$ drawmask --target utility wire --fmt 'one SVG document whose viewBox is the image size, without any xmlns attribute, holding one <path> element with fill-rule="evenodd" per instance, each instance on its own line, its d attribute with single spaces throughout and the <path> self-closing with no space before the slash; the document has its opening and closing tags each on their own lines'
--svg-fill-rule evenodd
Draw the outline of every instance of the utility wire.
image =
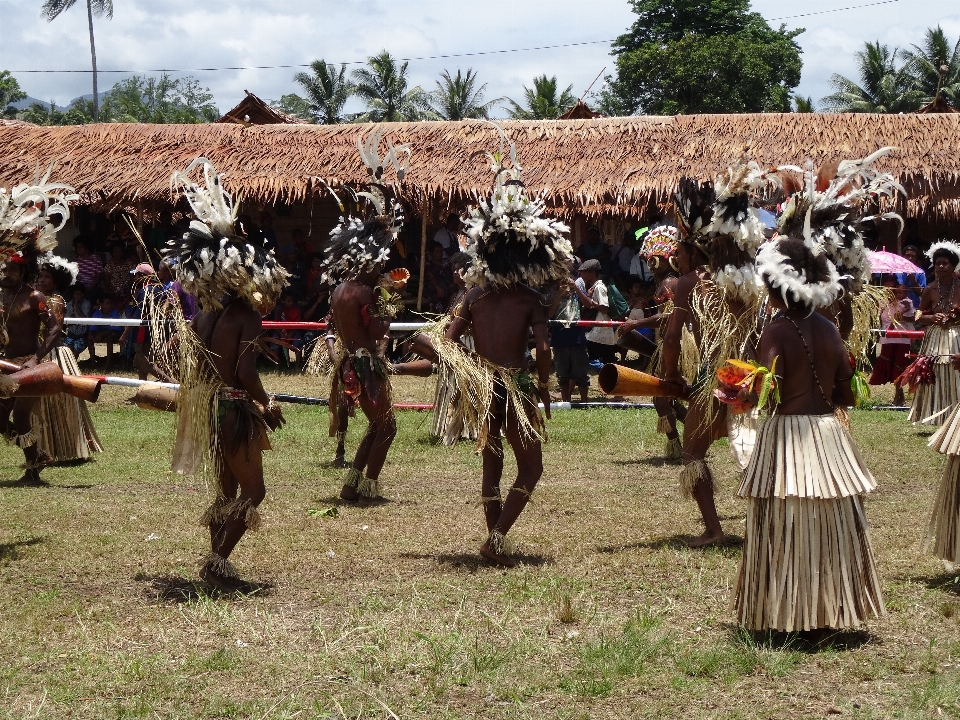
<svg viewBox="0 0 960 720">
<path fill-rule="evenodd" d="M 401 62 L 459 58 L 536 51 L 612 43 L 615 40 L 607 39 L 535 47 L 436 55 L 418 57 L 400 58 L 396 59 Z M 210 67 L 187 69 L 177 69 L 163 68 L 140 70 L 98 69 L 98 74 L 163 73 L 181 73 L 281 69 L 296 69 L 309 68 L 312 64 L 286 64 L 282 65 Z M 895 3 L 902 0 L 881 0 L 870 3 L 767 19 L 768 22 L 800 18 Z M 91 69 L 63 70 L 45 69 L 41 70 L 13 70 L 12 73 L 21 73 L 46 74 L 50 73 L 73 74 L 93 73 Z M 362 65 L 368 63 L 366 60 L 327 63 L 331 65 Z"/>
</svg>

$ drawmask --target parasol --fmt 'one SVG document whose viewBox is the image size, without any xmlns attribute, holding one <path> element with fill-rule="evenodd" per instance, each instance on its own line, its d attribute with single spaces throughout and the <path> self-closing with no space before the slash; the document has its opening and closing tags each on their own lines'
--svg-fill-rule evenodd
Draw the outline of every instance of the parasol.
<svg viewBox="0 0 960 720">
<path fill-rule="evenodd" d="M 868 255 L 872 274 L 888 273 L 889 274 L 903 273 L 912 274 L 923 274 L 923 270 L 905 258 L 896 254 L 883 250 L 879 251 L 869 251 Z"/>
</svg>

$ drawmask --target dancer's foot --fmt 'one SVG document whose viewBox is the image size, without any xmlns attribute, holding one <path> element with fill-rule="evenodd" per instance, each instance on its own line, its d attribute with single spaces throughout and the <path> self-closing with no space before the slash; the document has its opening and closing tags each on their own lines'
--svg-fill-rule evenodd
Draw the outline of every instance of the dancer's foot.
<svg viewBox="0 0 960 720">
<path fill-rule="evenodd" d="M 725 534 L 721 531 L 718 533 L 712 533 L 705 531 L 704 533 L 696 538 L 690 540 L 686 543 L 689 548 L 696 549 L 722 544 L 726 538 Z"/>
<path fill-rule="evenodd" d="M 231 594 L 239 591 L 243 592 L 242 588 L 248 584 L 237 578 L 231 577 L 217 573 L 210 565 L 206 565 L 201 568 L 199 575 L 200 579 L 212 588 L 222 593 Z"/>
<path fill-rule="evenodd" d="M 489 538 L 481 547 L 479 551 L 482 556 L 491 562 L 498 565 L 511 568 L 517 566 L 517 561 L 507 555 L 498 553 L 493 550 Z"/>
<path fill-rule="evenodd" d="M 342 487 L 340 494 L 340 498 L 343 500 L 352 502 L 360 499 L 360 495 L 354 487 L 347 484 Z"/>
<path fill-rule="evenodd" d="M 344 468 L 348 466 L 344 453 L 338 453 L 335 457 L 333 461 L 333 467 L 338 468 Z"/>
<path fill-rule="evenodd" d="M 28 469 L 16 482 L 17 485 L 30 486 L 42 486 L 48 484 L 40 476 L 39 469 Z"/>
</svg>

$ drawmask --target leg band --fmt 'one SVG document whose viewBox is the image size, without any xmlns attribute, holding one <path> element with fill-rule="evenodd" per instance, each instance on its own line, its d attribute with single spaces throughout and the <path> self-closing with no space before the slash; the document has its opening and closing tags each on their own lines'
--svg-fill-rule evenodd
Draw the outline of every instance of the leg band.
<svg viewBox="0 0 960 720">
<path fill-rule="evenodd" d="M 346 436 L 346 431 L 336 431 L 336 438 L 338 445 L 344 445 Z"/>
<path fill-rule="evenodd" d="M 239 576 L 236 569 L 230 561 L 215 553 L 210 553 L 202 559 L 201 568 L 207 568 L 214 574 L 223 578 L 238 578 Z"/>
<path fill-rule="evenodd" d="M 694 460 L 684 465 L 680 474 L 680 491 L 684 498 L 692 498 L 694 489 L 705 484 L 712 492 L 714 489 L 714 483 L 711 471 L 705 460 Z"/>
<path fill-rule="evenodd" d="M 668 437 L 666 441 L 664 452 L 665 457 L 667 460 L 674 461 L 682 459 L 682 442 L 679 437 L 671 438 Z"/>
<path fill-rule="evenodd" d="M 31 428 L 31 430 L 26 433 L 18 435 L 16 434 L 11 434 L 7 436 L 8 442 L 22 449 L 30 447 L 38 442 L 39 436 L 35 429 Z"/>
<path fill-rule="evenodd" d="M 490 532 L 488 542 L 491 552 L 498 555 L 504 555 L 506 551 L 506 538 L 504 534 L 495 529 Z"/>
<path fill-rule="evenodd" d="M 363 477 L 360 471 L 352 467 L 348 469 L 348 470 L 343 480 L 343 484 L 352 488 L 357 489 Z"/>
<path fill-rule="evenodd" d="M 369 498 L 376 498 L 380 497 L 380 485 L 378 480 L 371 479 L 363 476 L 356 487 L 358 493 L 362 496 Z"/>
</svg>

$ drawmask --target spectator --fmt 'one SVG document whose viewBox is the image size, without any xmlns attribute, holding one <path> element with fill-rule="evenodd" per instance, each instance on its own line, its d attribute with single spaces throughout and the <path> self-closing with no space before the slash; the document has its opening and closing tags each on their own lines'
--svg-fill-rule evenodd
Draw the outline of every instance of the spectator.
<svg viewBox="0 0 960 720">
<path fill-rule="evenodd" d="M 77 281 L 90 291 L 90 295 L 97 295 L 96 289 L 100 283 L 103 270 L 103 262 L 99 256 L 92 253 L 89 238 L 81 235 L 74 238 L 74 248 L 76 255 L 76 261 L 78 265 L 78 274 Z"/>
<path fill-rule="evenodd" d="M 919 308 L 920 302 L 920 297 L 927 284 L 927 279 L 926 272 L 919 273 L 900 273 L 896 274 L 897 283 L 905 286 L 908 297 L 916 308 Z M 903 248 L 902 255 L 903 257 L 921 269 L 926 269 L 925 256 L 921 254 L 918 248 L 913 245 L 908 245 Z"/>
<path fill-rule="evenodd" d="M 284 322 L 302 322 L 301 309 L 297 306 L 295 294 L 288 289 L 281 294 L 280 302 L 271 315 L 272 320 Z M 303 331 L 283 329 L 271 333 L 271 337 L 281 340 L 294 347 L 293 351 L 295 355 L 293 362 L 299 362 L 302 356 L 303 340 Z M 279 352 L 289 365 L 291 361 L 287 353 L 289 348 L 277 343 L 270 343 L 279 346 Z"/>
<path fill-rule="evenodd" d="M 444 260 L 460 250 L 459 235 L 461 224 L 459 216 L 453 213 L 447 216 L 445 225 L 438 230 L 434 237 L 434 243 L 440 245 L 443 249 Z"/>
<path fill-rule="evenodd" d="M 93 325 L 93 329 L 90 333 L 90 354 L 92 362 L 97 362 L 99 358 L 95 355 L 95 343 L 106 343 L 107 349 L 105 371 L 108 372 L 115 357 L 114 345 L 119 346 L 121 337 L 124 330 L 122 326 L 98 325 Z M 100 302 L 100 306 L 93 312 L 91 317 L 95 319 L 120 319 L 122 316 L 119 308 L 114 306 L 122 303 L 116 303 L 111 296 L 103 296 Z"/>
<path fill-rule="evenodd" d="M 260 217 L 260 236 L 262 240 L 262 246 L 264 251 L 268 252 L 272 250 L 276 251 L 278 247 L 277 236 L 273 226 L 273 218 L 268 212 L 264 211 Z"/>
<path fill-rule="evenodd" d="M 85 288 L 79 283 L 71 287 L 70 294 L 71 299 L 65 304 L 65 317 L 78 318 L 90 318 L 92 309 L 90 301 L 85 298 Z M 71 324 L 65 324 L 65 336 L 64 343 L 72 352 L 79 362 L 80 355 L 88 348 L 88 334 L 90 325 Z"/>
<path fill-rule="evenodd" d="M 581 319 L 580 304 L 577 296 L 575 280 L 571 277 L 567 283 L 559 288 L 551 295 L 550 316 L 554 319 L 569 323 L 569 326 L 554 324 L 550 325 L 550 338 L 554 364 L 562 401 L 571 402 L 574 387 L 578 388 L 581 402 L 588 401 L 589 383 L 589 358 L 587 348 L 587 340 L 584 329 L 574 324 Z M 571 272 L 575 266 L 571 260 L 569 264 Z"/>
<path fill-rule="evenodd" d="M 197 311 L 195 297 L 187 292 L 178 281 L 173 276 L 173 271 L 176 261 L 168 258 L 161 263 L 157 271 L 158 278 L 164 289 L 177 295 L 184 318 L 188 321 L 193 319 Z"/>
<path fill-rule="evenodd" d="M 133 363 L 136 369 L 140 380 L 146 380 L 151 373 L 163 381 L 171 381 L 156 366 L 150 358 L 150 352 L 151 340 L 149 327 L 143 325 L 139 327 L 129 327 L 124 331 L 121 341 L 129 342 L 133 337 L 134 347 Z M 146 304 L 147 295 L 165 291 L 151 265 L 147 263 L 141 263 L 133 271 L 134 276 L 133 293 L 135 306 L 127 313 L 144 320 L 144 314 L 147 310 Z"/>
<path fill-rule="evenodd" d="M 424 299 L 425 309 L 435 313 L 442 313 L 446 312 L 448 302 L 451 294 L 454 290 L 455 286 L 450 268 L 443 261 L 443 247 L 438 243 L 432 243 L 430 250 L 430 255 L 425 266 Z"/>
<path fill-rule="evenodd" d="M 148 241 L 151 248 L 161 257 L 168 248 L 167 245 L 168 240 L 176 236 L 177 233 L 172 221 L 172 215 L 170 211 L 162 211 L 159 215 L 157 224 L 152 227 Z"/>
<path fill-rule="evenodd" d="M 602 261 L 608 251 L 607 245 L 603 242 L 598 226 L 589 226 L 587 233 L 587 240 L 577 249 L 577 256 L 584 260 L 595 259 Z"/>
<path fill-rule="evenodd" d="M 638 278 L 645 283 L 655 283 L 655 279 L 646 262 L 641 252 L 635 252 L 629 268 L 629 275 Z M 641 238 L 645 238 L 649 229 L 646 228 L 638 230 L 634 237 L 638 245 L 642 246 Z"/>
<path fill-rule="evenodd" d="M 634 232 L 630 230 L 626 230 L 623 235 L 620 243 L 611 250 L 611 258 L 609 264 L 608 274 L 614 276 L 631 274 L 631 269 L 634 259 L 638 256 L 636 236 Z"/>
<path fill-rule="evenodd" d="M 132 283 L 131 272 L 136 263 L 132 263 L 127 259 L 125 246 L 119 243 L 114 243 L 110 249 L 110 256 L 101 277 L 102 289 L 107 296 L 114 297 L 125 297 L 129 295 Z"/>
<path fill-rule="evenodd" d="M 601 265 L 597 259 L 589 259 L 579 266 L 580 277 L 574 284 L 581 306 L 596 311 L 596 321 L 609 321 L 609 311 L 607 289 L 600 277 Z M 603 364 L 615 362 L 616 356 L 616 338 L 613 328 L 598 326 L 590 329 L 586 334 L 591 366 L 598 368 Z"/>
<path fill-rule="evenodd" d="M 869 380 L 869 385 L 881 385 L 893 382 L 899 377 L 909 364 L 907 355 L 911 342 L 909 338 L 891 338 L 883 337 L 879 340 L 880 352 L 875 364 L 873 372 Z M 881 329 L 913 329 L 913 325 L 910 321 L 914 313 L 914 304 L 908 296 L 906 287 L 893 276 L 888 275 L 883 278 L 883 286 L 891 289 L 895 297 L 894 301 L 882 310 L 880 320 Z M 903 387 L 895 387 L 894 405 L 903 406 L 905 401 Z"/>
</svg>

